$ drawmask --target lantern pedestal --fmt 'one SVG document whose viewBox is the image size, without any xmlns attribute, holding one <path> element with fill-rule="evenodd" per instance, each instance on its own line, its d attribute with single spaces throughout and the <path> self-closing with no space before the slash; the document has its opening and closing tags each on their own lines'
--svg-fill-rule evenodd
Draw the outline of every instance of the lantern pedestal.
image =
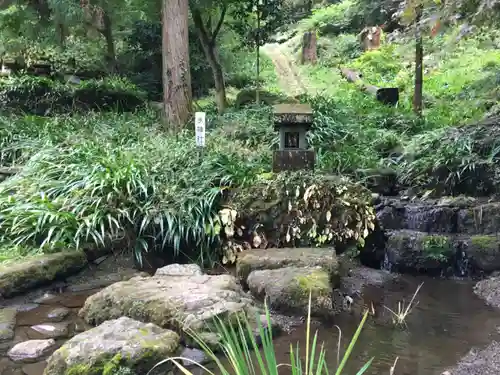
<svg viewBox="0 0 500 375">
<path fill-rule="evenodd" d="M 313 150 L 278 150 L 273 152 L 273 172 L 305 170 L 313 170 L 315 162 L 315 154 Z"/>
</svg>

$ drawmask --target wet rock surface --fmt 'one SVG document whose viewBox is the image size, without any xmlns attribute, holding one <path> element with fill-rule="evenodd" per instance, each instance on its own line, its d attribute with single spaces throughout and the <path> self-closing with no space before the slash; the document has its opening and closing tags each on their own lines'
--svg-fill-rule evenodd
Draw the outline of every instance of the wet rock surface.
<svg viewBox="0 0 500 375">
<path fill-rule="evenodd" d="M 338 278 L 332 280 L 331 274 L 319 266 L 315 267 L 295 267 L 291 266 L 278 269 L 260 270 L 252 271 L 247 279 L 248 286 L 253 295 L 262 300 L 267 297 L 267 300 L 271 308 L 284 313 L 294 314 L 307 315 L 309 300 L 309 291 L 311 291 L 311 314 L 319 317 L 328 318 L 339 312 L 335 308 L 332 298 L 332 290 L 338 286 Z"/>
<path fill-rule="evenodd" d="M 442 373 L 442 375 L 496 375 L 500 374 L 500 343 L 495 341 L 483 349 L 473 349 L 454 367 Z"/>
<path fill-rule="evenodd" d="M 485 199 L 466 197 L 444 197 L 439 199 L 409 200 L 391 197 L 382 199 L 376 206 L 377 218 L 384 230 L 409 230 L 433 233 L 455 233 L 478 234 L 494 234 L 500 231 L 500 202 L 490 202 Z"/>
<path fill-rule="evenodd" d="M 48 320 L 52 322 L 59 322 L 63 320 L 67 317 L 70 312 L 69 308 L 63 307 L 58 307 L 49 311 L 47 315 Z"/>
<path fill-rule="evenodd" d="M 408 199 L 392 197 L 379 199 L 376 209 L 379 228 L 367 240 L 368 246 L 363 250 L 361 258 L 364 264 L 374 267 L 381 267 L 400 272 L 421 272 L 451 276 L 480 276 L 500 269 L 500 238 L 497 234 L 500 230 L 500 202 L 491 202 L 486 199 L 467 197 L 445 197 L 438 199 Z"/>
<path fill-rule="evenodd" d="M 241 253 L 237 261 L 237 267 L 236 272 L 241 281 L 244 283 L 252 271 L 278 269 L 290 266 L 299 267 L 321 267 L 329 273 L 334 274 L 338 271 L 337 257 L 333 248 L 271 248 L 267 249 L 255 249 Z"/>
<path fill-rule="evenodd" d="M 69 334 L 69 323 L 65 322 L 59 323 L 48 323 L 35 325 L 31 327 L 31 331 L 32 330 L 38 333 L 41 337 L 48 338 L 54 338 L 54 339 L 67 337 Z"/>
<path fill-rule="evenodd" d="M 187 327 L 202 332 L 208 330 L 213 321 L 213 317 L 219 316 L 223 317 L 231 314 L 248 312 L 254 317 L 255 309 L 252 298 L 244 292 L 234 276 L 228 275 L 204 275 L 199 268 L 189 264 L 184 271 L 184 276 L 169 276 L 174 269 L 177 275 L 182 266 L 178 265 L 171 265 L 164 269 L 159 269 L 153 277 L 135 277 L 130 280 L 116 283 L 104 289 L 88 298 L 79 314 L 88 324 L 97 325 L 107 320 L 114 319 L 125 316 L 142 321 L 154 323 L 161 327 L 172 327 L 182 333 Z"/>
<path fill-rule="evenodd" d="M 474 293 L 479 297 L 483 299 L 487 304 L 500 309 L 500 276 L 495 276 L 479 281 L 474 287 Z"/>
<path fill-rule="evenodd" d="M 11 264 L 0 265 L 0 296 L 6 298 L 25 292 L 33 288 L 53 281 L 57 278 L 71 275 L 84 268 L 87 264 L 87 258 L 83 252 L 75 251 L 32 257 L 20 262 L 16 262 Z"/>
<path fill-rule="evenodd" d="M 14 308 L 7 308 L 3 309 L 0 309 L 0 343 L 7 340 L 14 338 L 14 330 L 16 323 L 17 310 Z"/>
<path fill-rule="evenodd" d="M 81 375 L 89 375 L 99 369 L 103 370 L 105 365 L 109 366 L 114 364 L 115 368 L 123 367 L 131 369 L 138 374 L 146 373 L 158 362 L 176 353 L 179 346 L 179 337 L 175 332 L 161 328 L 151 323 L 146 324 L 126 317 L 122 317 L 118 319 L 106 321 L 101 325 L 83 333 L 77 335 L 68 341 L 48 358 L 44 375 L 59 375 L 72 371 Z"/>
<path fill-rule="evenodd" d="M 50 339 L 46 340 L 31 340 L 23 342 L 16 344 L 13 348 L 8 351 L 8 356 L 12 361 L 17 362 L 23 362 L 27 363 L 32 362 L 37 362 L 42 358 L 50 353 L 55 347 L 56 343 L 54 339 Z"/>
</svg>

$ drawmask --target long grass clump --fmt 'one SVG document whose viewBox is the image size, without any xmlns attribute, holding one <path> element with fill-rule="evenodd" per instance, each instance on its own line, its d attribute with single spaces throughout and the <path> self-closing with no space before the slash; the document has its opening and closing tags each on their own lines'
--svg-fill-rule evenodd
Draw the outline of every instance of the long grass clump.
<svg viewBox="0 0 500 375">
<path fill-rule="evenodd" d="M 126 235 L 131 246 L 138 254 L 146 250 L 170 250 L 175 256 L 182 252 L 205 261 L 207 256 L 218 257 L 210 252 L 217 241 L 218 235 L 214 229 L 217 225 L 215 211 L 222 192 L 229 186 L 243 185 L 257 174 L 262 172 L 262 166 L 270 163 L 270 150 L 260 148 L 248 149 L 238 140 L 227 141 L 218 137 L 211 138 L 203 155 L 195 148 L 193 131 L 187 130 L 174 137 L 167 136 L 152 114 L 134 115 L 116 115 L 60 118 L 40 120 L 40 131 L 25 135 L 22 128 L 11 127 L 11 143 L 3 146 L 4 154 L 11 164 L 25 162 L 22 173 L 0 184 L 0 231 L 5 242 L 42 248 L 45 252 L 58 250 L 65 247 L 76 248 L 89 244 L 103 246 L 107 241 Z M 26 119 L 20 119 L 17 125 L 24 126 Z"/>
<path fill-rule="evenodd" d="M 266 303 L 265 307 L 267 327 L 265 329 L 261 321 L 257 318 L 258 336 L 261 342 L 261 351 L 249 318 L 238 318 L 235 325 L 231 325 L 219 319 L 215 318 L 215 332 L 220 336 L 220 347 L 221 355 L 217 355 L 203 340 L 204 339 L 192 331 L 187 331 L 215 364 L 215 370 L 210 369 L 198 363 L 193 361 L 192 364 L 202 369 L 211 375 L 219 374 L 228 375 L 278 375 L 280 367 L 287 367 L 292 375 L 313 375 L 330 374 L 326 360 L 326 348 L 318 343 L 318 331 L 312 334 L 311 323 L 311 293 L 309 299 L 309 306 L 306 325 L 305 359 L 299 349 L 299 342 L 295 347 L 290 343 L 290 363 L 279 363 L 275 347 L 270 313 Z M 334 373 L 336 375 L 341 375 L 345 373 L 344 368 L 360 335 L 368 316 L 368 310 L 364 315 L 343 356 Z M 190 375 L 194 373 L 180 363 L 186 358 L 175 357 L 166 359 L 157 364 L 148 374 L 158 367 L 172 362 L 184 375 Z M 374 358 L 372 358 L 357 371 L 356 375 L 362 375 L 368 370 Z"/>
</svg>

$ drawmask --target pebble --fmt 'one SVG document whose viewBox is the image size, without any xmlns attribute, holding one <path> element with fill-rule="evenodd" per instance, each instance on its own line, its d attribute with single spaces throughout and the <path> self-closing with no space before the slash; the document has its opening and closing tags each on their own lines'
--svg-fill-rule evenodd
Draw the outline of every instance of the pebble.
<svg viewBox="0 0 500 375">
<path fill-rule="evenodd" d="M 57 307 L 59 308 L 55 308 L 52 310 L 47 314 L 47 318 L 52 322 L 59 322 L 63 320 L 67 317 L 70 312 L 69 308 L 63 307 Z"/>
<path fill-rule="evenodd" d="M 23 362 L 25 363 L 36 362 L 44 356 L 48 354 L 55 347 L 56 343 L 54 339 L 50 339 L 46 340 L 31 340 L 27 341 L 17 344 L 8 352 L 8 356 L 12 361 L 17 362 Z"/>
</svg>

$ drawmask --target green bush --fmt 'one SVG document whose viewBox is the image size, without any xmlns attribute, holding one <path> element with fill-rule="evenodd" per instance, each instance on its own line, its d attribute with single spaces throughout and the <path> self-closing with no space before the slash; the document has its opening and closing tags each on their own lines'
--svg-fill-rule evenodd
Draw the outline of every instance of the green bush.
<svg viewBox="0 0 500 375">
<path fill-rule="evenodd" d="M 114 110 L 119 112 L 134 111 L 144 105 L 145 95 L 132 84 L 124 79 L 111 77 L 107 79 L 82 81 L 79 85 L 65 84 L 47 78 L 26 76 L 4 78 L 0 80 L 0 104 L 3 111 L 10 112 L 43 115 L 68 113 L 72 111 L 87 111 L 91 110 L 102 111 Z"/>
</svg>

